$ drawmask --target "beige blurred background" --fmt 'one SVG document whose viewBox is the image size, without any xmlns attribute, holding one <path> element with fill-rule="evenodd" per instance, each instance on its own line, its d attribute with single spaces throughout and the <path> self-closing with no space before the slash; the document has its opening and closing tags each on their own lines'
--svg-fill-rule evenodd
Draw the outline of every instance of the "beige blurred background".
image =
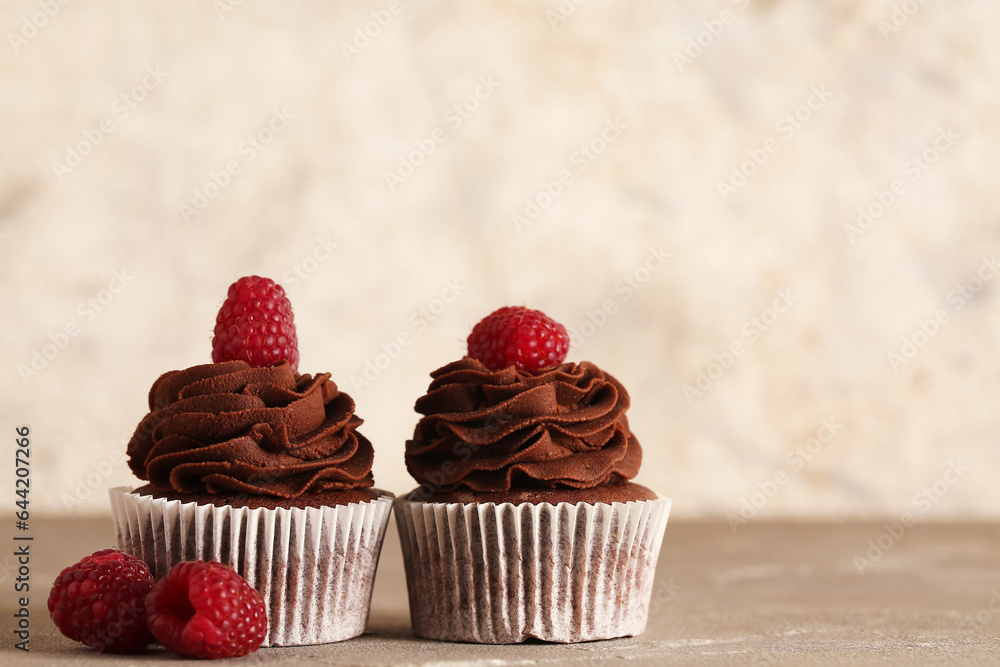
<svg viewBox="0 0 1000 667">
<path fill-rule="evenodd" d="M 1000 248 L 995 158 L 1000 148 L 1000 6 L 987 0 L 619 2 L 410 2 L 122 2 L 9 0 L 0 14 L 0 264 L 5 362 L 0 405 L 11 453 L 16 424 L 32 427 L 32 509 L 36 516 L 108 514 L 107 487 L 135 482 L 124 461 L 124 444 L 146 409 L 147 389 L 161 372 L 208 361 L 215 314 L 229 284 L 243 274 L 271 275 L 289 290 L 295 310 L 304 371 L 328 371 L 354 398 L 376 451 L 375 482 L 399 494 L 413 487 L 401 457 L 429 371 L 464 354 L 464 337 L 479 318 L 500 305 L 528 303 L 575 330 L 572 360 L 592 360 L 623 381 L 632 394 L 631 422 L 646 455 L 639 480 L 674 499 L 674 516 L 780 517 L 998 517 L 1000 367 L 996 253 Z M 13 455 L 0 472 L 13 488 Z"/>
</svg>

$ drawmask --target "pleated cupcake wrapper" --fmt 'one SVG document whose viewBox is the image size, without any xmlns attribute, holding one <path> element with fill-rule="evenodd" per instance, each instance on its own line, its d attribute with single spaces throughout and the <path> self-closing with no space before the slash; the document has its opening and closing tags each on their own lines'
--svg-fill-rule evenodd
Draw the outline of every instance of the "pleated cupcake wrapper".
<svg viewBox="0 0 1000 667">
<path fill-rule="evenodd" d="M 670 498 L 623 503 L 573 504 L 566 503 L 480 504 L 414 502 L 403 497 L 394 502 L 405 564 L 413 629 L 417 635 L 434 639 L 495 644 L 522 642 L 530 637 L 555 642 L 574 642 L 638 635 L 645 629 L 658 556 L 671 505 Z"/>
<path fill-rule="evenodd" d="M 366 626 L 377 563 L 394 496 L 383 491 L 375 501 L 328 507 L 257 509 L 189 503 L 137 495 L 128 486 L 110 489 L 115 528 L 120 549 L 144 560 L 157 580 L 178 562 L 196 559 L 218 561 L 234 569 L 261 593 L 266 606 L 269 626 L 263 645 L 298 646 L 340 641 L 362 634 Z"/>
</svg>

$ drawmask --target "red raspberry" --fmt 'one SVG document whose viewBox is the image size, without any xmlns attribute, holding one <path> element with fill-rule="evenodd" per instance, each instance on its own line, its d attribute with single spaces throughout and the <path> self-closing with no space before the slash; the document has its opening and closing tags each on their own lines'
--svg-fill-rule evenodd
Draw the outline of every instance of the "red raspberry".
<svg viewBox="0 0 1000 667">
<path fill-rule="evenodd" d="M 214 659 L 244 656 L 256 650 L 263 641 L 267 631 L 267 619 L 264 601 L 260 594 L 232 569 L 220 563 L 197 560 L 177 563 L 158 583 L 146 600 L 149 629 L 166 649 L 188 658 Z"/>
<path fill-rule="evenodd" d="M 66 637 L 83 643 L 101 652 L 116 653 L 140 653 L 155 639 L 147 628 L 145 598 L 155 583 L 145 562 L 115 549 L 106 549 L 97 552 L 64 569 L 55 580 L 48 599 L 48 609 L 53 622 Z"/>
<path fill-rule="evenodd" d="M 247 276 L 239 279 L 229 287 L 228 295 L 217 316 L 214 332 L 212 358 L 214 362 L 242 360 L 256 367 L 269 366 L 282 360 L 287 360 L 293 371 L 297 371 L 299 355 L 292 307 L 282 287 L 270 279 L 257 276 Z"/>
<path fill-rule="evenodd" d="M 500 308 L 481 320 L 473 329 L 467 340 L 469 356 L 478 360 L 493 371 L 512 365 L 519 370 L 535 372 L 544 368 L 561 364 L 565 359 L 569 346 L 569 338 L 565 327 L 539 311 L 520 306 Z"/>
</svg>

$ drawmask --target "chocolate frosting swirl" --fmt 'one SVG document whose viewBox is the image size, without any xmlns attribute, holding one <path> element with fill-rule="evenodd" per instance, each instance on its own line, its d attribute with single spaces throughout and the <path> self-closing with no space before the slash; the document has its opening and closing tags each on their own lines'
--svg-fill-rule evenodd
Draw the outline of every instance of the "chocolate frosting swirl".
<svg viewBox="0 0 1000 667">
<path fill-rule="evenodd" d="M 195 366 L 184 370 L 167 372 L 155 381 L 149 393 L 150 412 L 139 424 L 128 445 L 129 465 L 135 474 L 158 490 L 194 494 L 225 494 L 240 493 L 293 499 L 307 493 L 372 487 L 372 444 L 356 430 L 363 420 L 354 415 L 355 404 L 348 394 L 340 392 L 328 373 L 297 375 L 285 361 L 265 368 L 252 367 L 241 360 Z"/>
<path fill-rule="evenodd" d="M 407 441 L 405 460 L 410 474 L 424 487 L 441 494 L 464 488 L 476 492 L 496 492 L 527 488 L 588 488 L 632 478 L 638 473 L 642 449 L 630 431 L 625 413 L 630 404 L 626 389 L 614 378 L 589 362 L 563 364 L 534 374 L 518 371 L 512 367 L 492 372 L 477 360 L 467 357 L 434 371 L 427 393 L 416 401 L 415 409 L 424 416 L 418 423 L 412 440 Z"/>
</svg>

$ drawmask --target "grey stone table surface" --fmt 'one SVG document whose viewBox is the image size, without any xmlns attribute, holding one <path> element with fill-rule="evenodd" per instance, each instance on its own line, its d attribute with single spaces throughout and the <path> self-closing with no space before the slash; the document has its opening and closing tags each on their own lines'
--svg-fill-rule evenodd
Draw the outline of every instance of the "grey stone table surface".
<svg viewBox="0 0 1000 667">
<path fill-rule="evenodd" d="M 1000 665 L 1000 525 L 987 523 L 921 524 L 906 528 L 878 523 L 749 523 L 734 533 L 724 521 L 712 522 L 673 522 L 667 529 L 646 632 L 639 637 L 571 645 L 532 643 L 509 646 L 488 646 L 424 641 L 411 634 L 398 536 L 391 521 L 379 569 L 368 631 L 361 637 L 341 643 L 299 648 L 269 648 L 232 662 L 245 665 L 406 665 L 475 666 L 583 664 L 695 665 Z M 0 645 L 0 665 L 166 665 L 180 660 L 157 646 L 138 656 L 104 656 L 62 637 L 49 620 L 45 606 L 50 584 L 61 568 L 98 549 L 115 545 L 110 519 L 36 521 L 33 525 L 30 653 L 15 649 L 14 627 L 16 558 L 0 556 L 4 628 Z M 0 553 L 13 554 L 12 545 Z"/>
</svg>

